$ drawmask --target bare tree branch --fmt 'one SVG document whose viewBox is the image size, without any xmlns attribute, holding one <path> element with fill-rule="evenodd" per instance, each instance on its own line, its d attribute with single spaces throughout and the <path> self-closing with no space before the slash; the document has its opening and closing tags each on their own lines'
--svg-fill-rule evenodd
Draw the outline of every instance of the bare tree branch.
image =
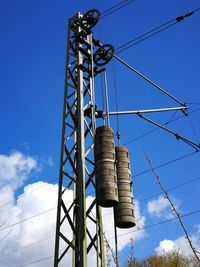
<svg viewBox="0 0 200 267">
<path fill-rule="evenodd" d="M 165 197 L 169 202 L 173 211 L 176 215 L 179 222 L 185 234 L 185 236 L 192 250 L 194 255 L 200 264 L 200 259 L 198 255 L 196 254 L 198 253 L 194 247 L 193 248 L 192 242 L 188 234 L 186 227 L 185 227 L 181 217 L 174 204 L 170 198 L 167 192 L 163 186 L 160 180 L 160 178 L 156 173 L 153 167 L 152 162 L 149 158 L 145 152 L 146 158 L 150 166 L 151 171 L 157 180 L 160 187 Z"/>
</svg>

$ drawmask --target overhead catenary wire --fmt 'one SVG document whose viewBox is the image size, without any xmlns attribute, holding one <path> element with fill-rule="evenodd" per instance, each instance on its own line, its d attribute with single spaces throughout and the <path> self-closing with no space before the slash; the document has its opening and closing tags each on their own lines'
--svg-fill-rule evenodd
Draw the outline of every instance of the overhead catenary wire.
<svg viewBox="0 0 200 267">
<path fill-rule="evenodd" d="M 25 192 L 12 200 L 9 201 L 0 205 L 0 209 L 1 209 L 6 206 L 8 206 L 8 205 L 16 202 L 20 199 L 26 197 L 31 194 L 35 192 L 36 191 L 40 190 L 40 189 L 53 184 L 50 183 L 57 181 L 55 180 L 58 180 L 58 178 L 53 178 L 55 179 L 52 179 L 48 181 L 43 182 L 46 183 L 28 192 Z"/>
<path fill-rule="evenodd" d="M 34 215 L 30 217 L 23 220 L 17 222 L 11 225 L 10 225 L 0 228 L 0 231 L 6 229 L 11 228 L 9 227 L 13 227 L 18 224 L 22 223 L 26 221 L 28 221 L 36 217 L 40 216 L 49 212 L 57 208 L 55 207 L 52 208 L 47 210 L 46 210 L 40 213 Z M 167 188 L 167 192 L 172 191 L 178 188 L 188 184 L 196 181 L 200 179 L 200 177 L 196 177 L 196 178 L 191 179 L 184 183 L 182 183 L 168 189 Z M 157 194 L 153 195 L 149 197 L 139 200 L 141 202 L 147 201 L 148 200 L 156 196 L 160 195 L 161 194 Z M 74 201 L 69 201 L 64 204 L 69 204 L 73 202 Z M 109 214 L 103 215 L 105 216 L 110 214 L 112 213 L 107 213 Z M 91 194 L 93 193 L 95 192 L 91 192 Z M 154 169 L 157 168 L 156 166 Z"/>
<path fill-rule="evenodd" d="M 152 224 L 147 225 L 143 227 L 139 228 L 136 229 L 122 234 L 119 234 L 118 237 L 124 236 L 129 234 L 132 233 L 133 233 L 147 229 L 149 229 L 166 223 L 177 220 L 177 217 L 173 217 L 175 218 L 168 219 Z M 51 258 L 53 258 L 53 256 L 50 256 L 45 258 L 39 259 L 37 261 L 31 262 L 17 267 L 23 267 L 36 263 L 47 260 Z M 189 213 L 186 213 L 181 215 L 180 214 L 181 218 L 187 217 L 200 213 L 200 209 L 193 211 Z M 114 237 L 114 236 L 107 239 L 108 241 L 115 238 Z"/>
<path fill-rule="evenodd" d="M 200 151 L 194 151 L 194 152 L 186 154 L 182 156 L 169 161 L 163 163 L 154 167 L 154 169 L 158 169 L 165 166 L 173 163 L 177 161 L 179 161 L 186 158 L 198 153 Z M 30 217 L 23 220 L 17 222 L 13 224 L 0 228 L 0 231 L 7 229 L 13 226 L 24 222 L 36 217 L 40 216 L 53 210 L 57 208 L 55 207 L 54 207 L 50 209 L 34 215 Z M 143 172 L 137 173 L 134 175 L 132 175 L 132 178 L 134 178 L 142 175 L 151 171 L 152 170 L 148 169 L 144 171 Z M 70 201 L 65 203 L 66 204 L 72 203 L 74 201 Z M 93 191 L 89 193 L 87 195 L 95 193 Z"/>
<path fill-rule="evenodd" d="M 160 168 L 176 162 L 182 160 L 200 152 L 200 150 L 196 151 L 194 151 L 190 153 L 185 154 L 172 160 L 162 163 L 154 167 L 154 169 L 158 169 Z M 137 173 L 134 175 L 132 175 L 133 178 L 143 175 L 151 171 L 152 170 L 148 169 L 147 170 Z"/>
<path fill-rule="evenodd" d="M 124 7 L 128 5 L 129 4 L 130 4 L 136 0 L 125 0 L 121 2 L 102 12 L 101 13 L 101 19 L 103 19 L 108 16 L 119 10 Z"/>
<path fill-rule="evenodd" d="M 38 263 L 38 262 L 52 258 L 52 256 L 51 256 L 49 257 L 48 257 L 44 259 L 33 262 L 28 264 L 22 265 L 20 267 L 29 265 L 34 263 Z"/>
<path fill-rule="evenodd" d="M 177 220 L 177 217 L 173 217 L 173 218 L 163 220 L 159 222 L 152 224 L 150 224 L 140 228 L 138 226 L 138 229 L 127 232 L 123 234 L 119 234 L 118 237 L 124 236 L 129 234 L 132 233 L 133 233 L 144 230 L 158 226 L 163 224 Z M 180 215 L 181 218 L 187 217 L 200 213 L 200 209 L 187 213 Z M 114 236 L 110 238 L 109 239 L 109 240 L 114 238 Z"/>
<path fill-rule="evenodd" d="M 38 263 L 48 260 L 53 258 L 55 256 L 50 256 L 45 258 L 44 258 L 34 261 L 28 263 L 18 266 L 19 267 L 23 267 Z"/>
<path fill-rule="evenodd" d="M 199 144 L 199 140 L 196 129 L 195 129 L 194 125 L 190 116 L 188 115 L 187 117 L 191 126 L 193 133 L 197 143 Z"/>
<path fill-rule="evenodd" d="M 28 192 L 26 192 L 19 196 L 15 198 L 14 199 L 0 205 L 0 209 L 1 209 L 5 206 L 8 206 L 9 204 L 17 202 L 19 198 L 20 199 L 26 197 L 31 194 L 47 186 L 52 185 L 48 183 L 56 182 L 55 181 L 59 179 L 57 178 L 55 178 L 48 181 L 45 181 L 45 184 L 38 187 Z M 159 127 L 155 127 L 154 129 L 150 130 L 139 136 L 133 139 L 132 139 L 122 145 L 128 145 L 128 144 L 136 141 L 153 132 L 159 129 Z M 163 126 L 178 120 L 186 116 L 184 115 L 182 115 L 172 120 L 170 120 L 161 125 L 163 125 Z M 195 109 L 190 112 L 188 112 L 189 115 L 196 112 L 200 110 L 200 108 L 196 108 L 198 109 Z M 186 103 L 189 104 L 193 104 L 200 105 L 200 103 Z"/>
<path fill-rule="evenodd" d="M 5 226 L 1 227 L 0 230 L 1 231 L 8 229 L 22 223 L 30 220 L 45 214 L 50 212 L 58 208 L 57 207 L 56 205 L 55 207 L 53 207 L 49 209 L 43 211 L 34 215 L 24 219 L 16 222 L 12 224 Z M 65 204 L 72 204 L 74 200 L 69 201 L 65 202 Z M 89 192 L 87 196 L 91 195 L 94 192 Z"/>
<path fill-rule="evenodd" d="M 40 243 L 50 239 L 54 237 L 54 235 L 53 235 L 46 238 L 42 239 L 35 242 L 29 244 L 20 248 L 0 255 L 0 258 L 18 252 L 20 250 L 25 249 Z M 200 180 L 200 177 L 195 177 L 185 182 L 174 186 L 167 189 L 165 190 L 168 192 L 175 190 L 178 188 L 179 188 L 194 182 Z M 153 198 L 162 195 L 159 193 L 152 195 L 148 197 L 144 198 L 138 201 L 141 203 Z M 106 214 L 102 217 L 106 217 L 106 216 L 111 214 L 111 212 L 110 212 Z"/>
<path fill-rule="evenodd" d="M 132 139 L 125 143 L 123 144 L 126 145 L 141 139 L 142 138 L 159 129 L 160 129 L 160 127 L 156 127 L 152 129 Z M 186 114 L 182 115 L 176 118 L 167 120 L 168 121 L 160 125 L 164 126 L 176 121 L 186 116 L 184 115 Z M 195 109 L 187 113 L 187 115 L 194 113 L 200 110 L 200 108 L 196 108 L 198 109 Z"/>
<path fill-rule="evenodd" d="M 52 235 L 43 239 L 41 239 L 35 242 L 33 242 L 22 247 L 14 250 L 12 250 L 0 255 L 0 258 L 7 256 L 8 256 L 17 252 L 23 250 L 27 248 L 29 248 L 35 245 L 37 245 L 41 243 L 51 239 L 55 237 L 55 235 Z"/>
<path fill-rule="evenodd" d="M 163 31 L 181 22 L 186 18 L 192 15 L 200 10 L 200 8 L 198 8 L 194 10 L 183 15 L 176 17 L 150 30 L 127 42 L 121 45 L 115 49 L 115 54 L 118 54 L 126 50 L 143 41 L 150 38 Z"/>
<path fill-rule="evenodd" d="M 126 46 L 118 51 L 115 52 L 115 54 L 117 54 L 121 53 L 134 46 L 152 37 L 165 30 L 170 28 L 178 23 L 179 22 L 174 22 L 174 23 L 163 28 L 158 31 L 155 32 L 150 35 L 140 39 L 137 41 L 136 41 L 133 43 L 127 46 Z M 138 39 L 137 37 L 136 39 Z"/>
<path fill-rule="evenodd" d="M 148 122 L 153 124 L 171 134 L 175 136 L 174 137 L 178 140 L 180 140 L 184 142 L 192 147 L 198 151 L 199 148 L 200 150 L 200 144 L 197 144 L 182 136 L 165 127 L 166 126 L 163 126 L 152 120 L 146 117 L 141 114 L 138 114 L 139 117 L 147 121 Z"/>
<path fill-rule="evenodd" d="M 184 186 L 190 184 L 199 180 L 200 180 L 200 176 L 198 177 L 196 177 L 189 180 L 183 183 L 181 183 L 167 189 L 166 190 L 168 193 Z M 157 194 L 153 194 L 148 197 L 144 198 L 140 200 L 140 199 L 138 200 L 140 203 L 145 202 L 158 196 L 162 196 L 161 195 L 160 193 L 155 193 Z"/>
</svg>

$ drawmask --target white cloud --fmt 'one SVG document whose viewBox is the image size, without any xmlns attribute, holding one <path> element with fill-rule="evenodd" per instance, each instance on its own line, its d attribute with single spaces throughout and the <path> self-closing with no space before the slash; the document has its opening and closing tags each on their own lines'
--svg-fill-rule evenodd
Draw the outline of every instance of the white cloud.
<svg viewBox="0 0 200 267">
<path fill-rule="evenodd" d="M 160 196 L 158 198 L 148 202 L 147 206 L 147 210 L 150 215 L 152 216 L 159 217 L 159 218 L 163 217 L 167 219 L 173 218 L 174 216 L 174 215 L 169 202 L 167 198 Z M 177 211 L 178 211 L 178 207 L 179 205 L 178 201 L 173 199 L 173 203 Z"/>
<path fill-rule="evenodd" d="M 22 185 L 23 181 L 27 179 L 31 172 L 36 171 L 38 167 L 37 160 L 32 157 L 23 155 L 23 154 L 17 151 L 13 151 L 9 156 L 1 154 L 0 157 L 0 186 L 8 186 L 8 185 L 14 189 Z"/>
<path fill-rule="evenodd" d="M 166 239 L 159 242 L 159 246 L 155 248 L 156 253 L 159 255 L 161 255 L 170 252 L 176 251 L 187 256 L 189 256 L 193 255 L 193 253 L 188 241 L 185 237 L 186 236 L 182 236 L 174 240 L 168 240 Z M 200 250 L 200 234 L 197 230 L 196 234 L 192 235 L 190 238 L 191 241 L 193 246 L 196 250 Z"/>
<path fill-rule="evenodd" d="M 36 217 L 26 222 L 16 225 L 6 239 L 0 242 L 0 247 L 1 255 L 7 252 L 12 251 L 35 242 L 51 237 L 51 238 L 35 245 L 18 251 L 17 252 L 4 257 L 0 257 L 0 267 L 6 267 L 4 266 L 15 267 L 38 259 L 47 257 L 54 254 L 54 239 L 55 231 L 56 209 L 55 209 L 43 215 Z M 37 182 L 39 183 L 30 184 L 24 188 L 25 197 L 20 197 L 17 202 L 2 210 L 0 210 L 2 212 L 1 221 L 8 219 L 5 224 L 5 226 L 23 220 L 43 211 L 56 207 L 57 197 L 57 185 L 48 184 L 43 182 Z M 118 229 L 118 235 L 127 234 L 118 238 L 119 250 L 121 250 L 130 243 L 130 238 L 134 238 L 134 240 L 140 240 L 144 235 L 144 231 L 140 231 L 132 233 L 136 229 L 134 228 L 130 229 Z M 103 225 L 106 236 L 109 240 L 110 245 L 114 248 L 114 239 L 109 239 L 114 236 L 113 218 L 113 214 L 110 209 L 103 209 Z M 141 216 L 138 202 L 136 202 L 136 209 L 135 213 L 138 223 L 138 227 L 143 228 L 145 221 L 145 217 Z M 89 266 L 95 266 L 96 260 L 95 253 L 91 252 L 88 258 Z M 71 201 L 73 197 L 73 191 L 67 189 L 65 196 L 65 202 Z M 0 190 L 0 199 L 3 194 L 7 196 L 7 200 L 13 195 L 8 189 Z M 46 267 L 53 263 L 53 259 L 48 260 L 40 263 L 39 267 Z M 8 234 L 11 228 L 1 231 L 0 232 L 0 239 L 4 238 L 4 236 Z M 92 196 L 88 196 L 86 201 L 88 206 L 94 199 Z M 68 266 L 71 266 L 70 259 L 71 261 L 71 256 L 69 252 L 68 258 L 65 262 L 65 265 L 68 260 Z M 94 224 L 89 223 L 89 227 L 93 233 L 95 229 L 91 229 Z M 95 207 L 91 213 L 95 214 Z M 40 190 L 34 190 L 40 187 Z M 27 194 L 32 191 L 34 193 Z"/>
<path fill-rule="evenodd" d="M 23 155 L 22 153 L 15 151 L 8 155 L 0 155 L 0 242 L 0 267 L 8 266 L 13 267 L 19 266 L 39 259 L 48 257 L 54 254 L 56 213 L 57 197 L 58 186 L 42 182 L 43 181 L 24 186 L 24 194 L 18 196 L 18 200 L 13 199 L 16 190 L 33 172 L 38 170 L 38 161 L 32 157 Z M 114 248 L 114 226 L 112 209 L 102 209 L 103 217 L 103 229 L 112 248 Z M 135 228 L 130 229 L 118 229 L 118 235 L 120 236 L 118 240 L 119 250 L 122 250 L 125 246 L 129 244 L 131 238 L 138 240 L 144 236 L 144 230 L 134 232 Z M 135 215 L 137 223 L 137 227 L 143 228 L 145 223 L 145 219 L 141 214 L 139 204 L 136 200 L 135 211 Z M 63 197 L 67 207 L 69 207 L 73 198 L 73 190 L 66 190 Z M 96 266 L 96 254 L 91 250 L 88 260 L 88 266 Z M 67 266 L 71 266 L 71 254 L 69 253 L 66 258 L 61 267 Z M 37 266 L 46 267 L 53 264 L 53 258 L 42 262 Z M 94 235 L 95 233 L 95 226 L 89 219 L 87 226 Z M 86 206 L 90 205 L 95 198 L 89 195 L 86 200 Z M 72 235 L 69 232 L 70 227 L 65 225 L 64 230 L 68 236 Z M 48 210 L 50 211 L 26 221 L 26 219 Z M 24 220 L 25 222 L 17 224 L 13 227 L 3 228 Z M 15 252 L 5 256 L 1 255 L 14 251 Z M 95 215 L 95 206 L 91 212 Z M 2 205 L 7 202 L 9 205 Z M 30 246 L 28 245 L 35 243 L 35 245 Z M 42 240 L 41 243 L 37 241 Z"/>
<path fill-rule="evenodd" d="M 161 217 L 164 210 L 165 212 L 167 208 L 168 210 L 170 206 L 170 205 L 169 201 L 165 198 L 161 196 L 156 199 L 149 202 L 148 201 L 147 207 L 148 213 L 153 216 Z"/>
<path fill-rule="evenodd" d="M 171 252 L 176 250 L 175 242 L 174 241 L 165 239 L 165 240 L 160 241 L 159 245 L 156 249 L 155 247 L 155 250 L 158 255 L 162 255 L 162 254 Z"/>
</svg>

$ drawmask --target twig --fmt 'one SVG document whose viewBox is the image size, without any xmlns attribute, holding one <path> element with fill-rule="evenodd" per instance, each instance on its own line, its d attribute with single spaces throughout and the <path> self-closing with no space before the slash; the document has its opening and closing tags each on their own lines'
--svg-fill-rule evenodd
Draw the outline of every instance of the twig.
<svg viewBox="0 0 200 267">
<path fill-rule="evenodd" d="M 150 166 L 151 171 L 157 180 L 159 185 L 161 189 L 164 194 L 165 197 L 169 202 L 173 211 L 176 215 L 183 230 L 185 234 L 185 236 L 192 250 L 194 255 L 200 264 L 200 259 L 195 248 L 193 246 L 187 231 L 186 227 L 185 227 L 180 215 L 171 199 L 170 198 L 167 192 L 163 186 L 160 180 L 160 178 L 156 173 L 154 169 L 151 161 L 145 152 L 146 156 L 146 158 Z"/>
</svg>

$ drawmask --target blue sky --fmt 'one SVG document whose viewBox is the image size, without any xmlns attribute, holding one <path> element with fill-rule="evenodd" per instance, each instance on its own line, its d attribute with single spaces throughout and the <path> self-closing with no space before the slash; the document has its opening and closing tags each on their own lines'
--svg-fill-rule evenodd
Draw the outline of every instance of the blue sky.
<svg viewBox="0 0 200 267">
<path fill-rule="evenodd" d="M 16 196 L 22 193 L 24 186 L 41 181 L 47 182 L 58 177 L 64 78 L 67 25 L 68 18 L 78 11 L 83 13 L 92 8 L 104 11 L 119 2 L 115 1 L 46 1 L 2 0 L 0 12 L 0 32 L 1 36 L 0 49 L 0 111 L 1 125 L 0 154 L 9 156 L 12 151 L 18 151 L 24 155 L 33 157 L 38 163 L 38 169 L 27 175 L 27 179 L 23 181 L 23 185 L 14 190 Z M 119 54 L 121 58 L 164 88 L 185 103 L 189 103 L 189 111 L 197 109 L 200 105 L 200 95 L 199 91 L 200 81 L 200 54 L 199 50 L 200 36 L 199 24 L 200 16 L 200 11 L 171 28 Z M 95 38 L 100 38 L 102 43 L 108 43 L 116 47 L 145 32 L 171 19 L 184 14 L 199 7 L 199 1 L 195 0 L 176 1 L 172 0 L 164 1 L 155 0 L 149 1 L 138 0 L 103 19 L 96 27 L 94 31 Z M 117 62 L 115 62 L 118 100 L 118 110 L 128 110 L 170 107 L 178 105 L 149 84 Z M 130 150 L 133 176 L 150 168 L 143 154 L 145 150 L 155 166 L 192 152 L 192 148 L 162 130 L 158 130 L 146 136 L 128 144 Z M 185 182 L 199 176 L 199 153 L 187 158 L 168 165 L 157 170 L 165 187 L 169 188 Z M 135 243 L 135 253 L 138 258 L 154 253 L 160 242 L 165 239 L 174 240 L 184 235 L 177 222 L 172 222 L 146 230 L 144 237 Z M 200 179 L 185 186 L 171 192 L 171 196 L 177 205 L 182 214 L 188 213 L 199 209 L 199 191 Z M 124 116 L 119 118 L 121 137 L 122 145 L 155 127 L 135 116 Z M 151 172 L 134 178 L 134 195 L 138 201 L 161 191 Z M 199 110 L 190 115 L 171 123 L 168 127 L 197 143 L 190 122 L 191 120 L 199 138 Z M 114 90 L 113 63 L 108 64 L 108 84 L 110 104 L 110 110 L 116 110 Z M 146 218 L 145 225 L 161 221 L 165 215 L 157 216 L 148 212 L 147 202 L 140 202 L 140 212 Z M 195 226 L 200 224 L 199 213 L 185 218 L 184 222 L 191 236 L 196 234 Z M 153 120 L 163 123 L 170 119 L 171 113 L 161 114 L 148 115 Z M 97 82 L 95 90 L 101 104 L 100 94 L 101 86 Z M 111 126 L 116 130 L 116 118 L 112 117 Z M 183 114 L 179 111 L 174 118 Z"/>
</svg>

